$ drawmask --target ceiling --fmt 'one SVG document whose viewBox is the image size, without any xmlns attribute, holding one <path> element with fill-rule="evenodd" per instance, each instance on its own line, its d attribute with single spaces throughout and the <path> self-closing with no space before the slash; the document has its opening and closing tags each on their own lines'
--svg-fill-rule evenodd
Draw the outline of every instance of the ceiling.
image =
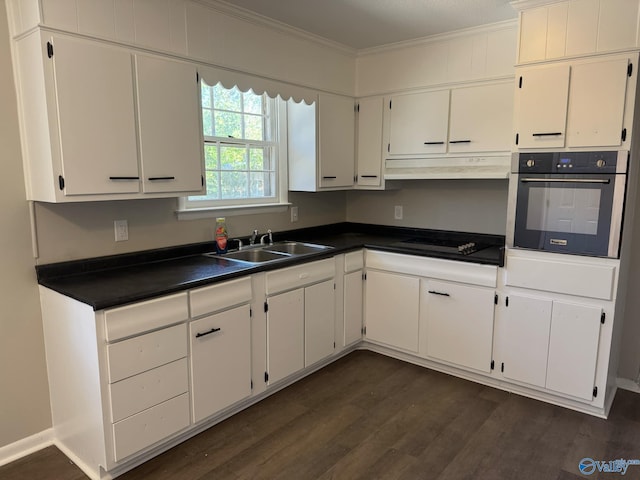
<svg viewBox="0 0 640 480">
<path fill-rule="evenodd" d="M 517 13 L 510 5 L 508 0 L 225 0 L 224 3 L 243 8 L 286 24 L 355 49 L 364 49 L 428 36 L 432 35 L 517 18 Z"/>
</svg>

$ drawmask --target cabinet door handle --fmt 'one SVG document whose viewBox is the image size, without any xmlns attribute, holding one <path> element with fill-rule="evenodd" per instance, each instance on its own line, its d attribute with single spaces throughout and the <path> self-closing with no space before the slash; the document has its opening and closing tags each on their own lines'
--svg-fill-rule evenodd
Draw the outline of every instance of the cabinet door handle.
<svg viewBox="0 0 640 480">
<path fill-rule="evenodd" d="M 338 177 L 334 176 L 324 176 L 321 178 L 326 179 L 335 179 Z"/>
<path fill-rule="evenodd" d="M 534 133 L 531 135 L 535 137 L 552 136 L 558 136 L 562 135 L 562 132 L 546 132 L 542 133 Z"/>
<path fill-rule="evenodd" d="M 445 292 L 440 292 L 432 290 L 429 290 L 428 293 L 431 294 L 443 296 L 445 296 L 449 297 L 451 295 Z"/>
<path fill-rule="evenodd" d="M 198 338 L 215 333 L 221 331 L 221 328 L 213 328 L 210 330 L 202 333 L 198 333 L 194 336 L 197 338 Z"/>
<path fill-rule="evenodd" d="M 449 143 L 454 144 L 469 143 L 473 142 L 470 140 L 456 140 L 454 141 L 449 141 Z"/>
<path fill-rule="evenodd" d="M 171 180 L 175 180 L 175 176 L 165 176 L 163 177 L 149 177 L 148 180 L 151 181 Z"/>
<path fill-rule="evenodd" d="M 132 180 L 130 181 L 137 180 L 135 181 L 139 180 L 139 177 L 138 176 L 110 176 L 109 179 L 114 181 L 125 180 Z"/>
<path fill-rule="evenodd" d="M 444 145 L 445 142 L 443 141 L 439 141 L 435 142 L 424 142 L 424 145 Z"/>
<path fill-rule="evenodd" d="M 378 175 L 361 175 L 362 178 L 378 178 Z"/>
</svg>

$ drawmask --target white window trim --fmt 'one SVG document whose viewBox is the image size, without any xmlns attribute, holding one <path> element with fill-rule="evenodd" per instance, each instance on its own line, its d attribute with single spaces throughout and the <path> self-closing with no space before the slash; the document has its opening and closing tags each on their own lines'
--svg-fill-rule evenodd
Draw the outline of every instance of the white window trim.
<svg viewBox="0 0 640 480">
<path fill-rule="evenodd" d="M 277 124 L 278 136 L 278 159 L 278 175 L 276 181 L 277 194 L 276 199 L 269 202 L 257 203 L 251 201 L 260 199 L 241 199 L 238 204 L 202 207 L 187 207 L 187 197 L 180 197 L 176 213 L 178 220 L 193 220 L 207 218 L 213 218 L 222 216 L 260 214 L 267 213 L 281 213 L 286 211 L 291 204 L 288 200 L 288 163 L 287 114 L 286 101 L 277 98 L 275 104 L 278 114 Z"/>
</svg>

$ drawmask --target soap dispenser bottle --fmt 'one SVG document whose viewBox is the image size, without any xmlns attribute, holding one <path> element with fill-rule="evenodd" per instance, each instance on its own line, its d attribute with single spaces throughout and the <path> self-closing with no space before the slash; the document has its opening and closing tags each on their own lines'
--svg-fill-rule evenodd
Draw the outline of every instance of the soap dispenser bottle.
<svg viewBox="0 0 640 480">
<path fill-rule="evenodd" d="M 215 236 L 215 244 L 217 254 L 222 254 L 227 252 L 227 245 L 228 235 L 224 216 L 216 219 Z"/>
</svg>

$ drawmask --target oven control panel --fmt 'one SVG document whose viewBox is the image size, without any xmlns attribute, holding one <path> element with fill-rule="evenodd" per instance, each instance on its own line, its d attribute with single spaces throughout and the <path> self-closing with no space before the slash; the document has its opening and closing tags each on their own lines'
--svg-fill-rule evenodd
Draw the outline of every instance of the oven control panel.
<svg viewBox="0 0 640 480">
<path fill-rule="evenodd" d="M 610 173 L 621 173 L 618 163 L 618 151 L 599 151 L 597 152 L 546 152 L 520 153 L 518 159 L 518 173 L 546 173 L 569 174 Z M 623 171 L 627 171 L 625 167 Z"/>
</svg>

